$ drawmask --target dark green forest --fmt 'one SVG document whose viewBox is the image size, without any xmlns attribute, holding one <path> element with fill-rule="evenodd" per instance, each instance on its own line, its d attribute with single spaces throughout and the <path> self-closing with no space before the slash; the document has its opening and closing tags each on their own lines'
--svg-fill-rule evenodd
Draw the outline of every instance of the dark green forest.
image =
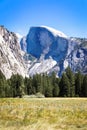
<svg viewBox="0 0 87 130">
<path fill-rule="evenodd" d="M 46 97 L 87 97 L 87 75 L 84 75 L 80 73 L 82 72 L 78 72 L 74 74 L 70 68 L 69 66 L 59 79 L 57 78 L 54 72 L 49 76 L 46 74 L 37 74 L 32 77 L 27 77 L 23 78 L 22 76 L 18 74 L 14 75 L 11 76 L 11 78 L 6 80 L 6 79 L 2 72 L 0 70 L 0 97 L 4 98 L 5 97 L 22 97 L 24 95 L 30 95 L 38 93 L 38 92 L 42 94 Z"/>
</svg>

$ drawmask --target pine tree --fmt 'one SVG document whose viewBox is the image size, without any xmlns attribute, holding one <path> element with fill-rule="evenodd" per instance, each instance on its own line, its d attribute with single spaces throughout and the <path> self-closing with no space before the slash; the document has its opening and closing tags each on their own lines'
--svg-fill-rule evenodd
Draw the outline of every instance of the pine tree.
<svg viewBox="0 0 87 130">
<path fill-rule="evenodd" d="M 38 92 L 42 93 L 43 91 L 42 81 L 42 77 L 41 74 L 36 74 L 37 86 L 37 92 Z"/>
<path fill-rule="evenodd" d="M 49 78 L 50 78 L 51 82 L 53 85 L 54 86 L 56 82 L 56 75 L 54 71 Z"/>
<path fill-rule="evenodd" d="M 60 96 L 67 97 L 71 96 L 70 95 L 70 83 L 68 78 L 66 74 L 67 73 L 63 73 L 60 81 Z"/>
<path fill-rule="evenodd" d="M 83 97 L 87 97 L 87 75 L 85 75 L 83 80 L 82 89 L 82 95 Z"/>
<path fill-rule="evenodd" d="M 13 97 L 18 97 L 16 96 L 22 97 L 22 96 L 24 93 L 24 81 L 22 76 L 18 74 L 14 75 L 12 75 L 10 79 L 11 84 L 12 88 L 12 93 Z"/>
<path fill-rule="evenodd" d="M 66 74 L 69 80 L 70 84 L 70 97 L 74 97 L 75 95 L 75 77 L 73 73 L 70 68 L 69 66 L 66 70 Z"/>
<path fill-rule="evenodd" d="M 38 90 L 37 86 L 38 88 L 37 76 L 35 74 L 32 78 L 32 88 L 36 89 L 35 90 L 35 92 L 36 94 Z"/>
<path fill-rule="evenodd" d="M 27 77 L 25 77 L 24 82 L 25 89 L 24 90 L 26 95 L 30 94 L 29 93 L 28 90 L 29 82 L 29 78 Z"/>
<path fill-rule="evenodd" d="M 82 91 L 81 93 L 83 80 L 83 75 L 79 72 L 75 74 L 75 95 L 77 96 L 81 96 L 82 94 L 81 95 Z"/>
<path fill-rule="evenodd" d="M 10 80 L 6 80 L 5 89 L 5 97 L 12 97 L 12 92 L 11 87 L 8 81 Z"/>
<path fill-rule="evenodd" d="M 5 90 L 6 86 L 7 88 L 6 79 L 4 75 L 0 69 L 0 97 L 5 97 L 6 95 Z"/>
<path fill-rule="evenodd" d="M 55 83 L 53 87 L 53 97 L 58 97 L 59 95 L 59 90 L 60 92 L 58 84 Z"/>
<path fill-rule="evenodd" d="M 35 88 L 33 88 L 32 83 L 33 85 L 32 80 L 31 76 L 30 78 L 25 77 L 24 81 L 25 89 L 25 94 L 30 95 L 35 93 Z"/>
<path fill-rule="evenodd" d="M 47 86 L 47 75 L 46 74 L 42 74 L 41 79 L 41 84 L 42 90 L 42 94 L 45 95 L 45 91 Z"/>
<path fill-rule="evenodd" d="M 45 80 L 45 96 L 48 97 L 52 97 L 53 95 L 53 86 L 51 82 L 49 77 L 46 75 Z"/>
</svg>

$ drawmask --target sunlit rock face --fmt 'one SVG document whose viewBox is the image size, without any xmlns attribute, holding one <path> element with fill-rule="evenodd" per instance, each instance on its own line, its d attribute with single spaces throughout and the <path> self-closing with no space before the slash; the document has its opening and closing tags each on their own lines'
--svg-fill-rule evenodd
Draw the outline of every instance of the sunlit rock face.
<svg viewBox="0 0 87 130">
<path fill-rule="evenodd" d="M 59 75 L 61 75 L 64 70 L 69 66 L 70 66 L 73 71 L 76 72 L 79 70 L 84 73 L 87 73 L 87 39 L 77 38 L 70 38 L 68 37 L 63 33 L 52 28 L 45 26 L 41 26 L 39 27 L 31 27 L 27 36 L 26 37 L 26 47 L 27 53 L 31 54 L 32 55 L 37 58 L 37 62 L 34 63 L 32 68 L 29 69 L 29 74 L 37 73 L 41 73 L 45 72 L 49 73 L 53 71 L 54 71 Z M 45 63 L 44 65 L 46 59 L 46 64 L 50 64 L 49 65 L 49 67 L 43 68 L 45 67 Z M 50 62 L 50 58 L 53 60 L 53 66 L 52 65 L 52 61 Z M 54 64 L 56 60 L 56 64 L 54 66 Z M 50 67 L 51 66 L 52 66 L 51 69 Z M 39 63 L 41 64 L 36 64 Z M 46 69 L 48 68 L 48 70 Z"/>
<path fill-rule="evenodd" d="M 67 61 L 69 66 L 70 66 L 74 73 L 75 72 L 80 71 L 85 74 L 87 73 L 87 39 L 85 38 L 72 38 L 74 37 L 70 38 L 68 48 L 68 52 L 65 60 Z"/>
<path fill-rule="evenodd" d="M 5 28 L 2 26 L 0 26 L 0 68 L 3 73 L 6 77 L 6 78 L 10 78 L 12 74 L 16 74 L 18 73 L 22 75 L 23 76 L 25 76 L 27 72 L 26 71 L 26 66 L 23 59 L 23 53 L 25 53 L 21 51 L 20 46 L 20 42 L 19 44 L 18 39 L 15 33 L 9 31 Z"/>
<path fill-rule="evenodd" d="M 80 71 L 83 73 L 87 74 L 87 39 L 85 38 L 70 38 L 61 32 L 49 27 L 44 26 L 36 27 L 31 27 L 27 36 L 23 37 L 19 44 L 19 38 L 15 33 L 8 31 L 5 27 L 1 26 L 0 27 L 0 69 L 6 77 L 6 78 L 10 78 L 12 74 L 17 74 L 17 73 L 23 76 L 23 77 L 28 76 L 32 76 L 38 73 L 38 74 L 43 73 L 52 74 L 50 73 L 55 72 L 57 76 L 61 76 L 61 75 L 65 70 L 69 65 L 74 72 Z"/>
<path fill-rule="evenodd" d="M 29 74 L 37 72 L 35 73 L 42 73 L 46 72 L 49 73 L 53 71 L 56 71 L 57 75 L 64 67 L 63 66 L 63 62 L 67 54 L 68 46 L 68 39 L 66 35 L 61 32 L 60 32 L 56 30 L 45 26 L 40 26 L 42 27 L 31 27 L 27 36 L 26 37 L 27 49 L 27 53 L 28 53 L 32 55 L 38 59 L 38 62 L 42 65 L 38 65 L 38 68 L 37 66 L 36 68 L 37 64 L 36 66 L 35 63 L 33 69 L 31 69 L 29 70 Z M 49 66 L 47 67 L 43 67 L 47 64 L 49 64 Z M 53 59 L 51 61 L 51 63 L 49 59 Z M 46 59 L 46 63 L 44 65 L 45 61 Z"/>
</svg>

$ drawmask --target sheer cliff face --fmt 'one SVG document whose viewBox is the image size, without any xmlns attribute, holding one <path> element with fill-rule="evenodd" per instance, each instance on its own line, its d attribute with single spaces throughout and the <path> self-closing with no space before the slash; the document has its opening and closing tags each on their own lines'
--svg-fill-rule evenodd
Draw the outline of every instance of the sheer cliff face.
<svg viewBox="0 0 87 130">
<path fill-rule="evenodd" d="M 26 43 L 27 41 L 27 52 L 31 54 L 37 58 L 39 59 L 42 55 L 43 55 L 45 59 L 49 59 L 47 58 L 52 57 L 52 59 L 57 60 L 55 61 L 60 61 L 62 58 L 63 60 L 66 55 L 68 46 L 68 39 L 67 41 L 66 37 L 60 36 L 59 32 L 58 34 L 57 32 L 55 36 L 55 33 L 55 32 L 50 31 L 47 27 L 32 27 L 30 30 L 28 35 L 27 36 Z"/>
<path fill-rule="evenodd" d="M 22 38 L 21 42 L 20 44 L 18 38 L 15 33 L 9 31 L 5 28 L 2 26 L 0 26 L 0 68 L 6 77 L 7 78 L 11 78 L 9 77 L 13 74 L 17 74 L 18 73 L 23 76 L 31 76 L 37 73 L 45 73 L 49 74 L 53 72 L 53 71 L 58 75 L 60 76 L 65 69 L 69 66 L 70 66 L 73 71 L 76 72 L 79 70 L 83 73 L 87 73 L 87 39 L 75 38 L 69 38 L 64 34 L 63 33 L 51 28 L 45 26 L 37 27 L 31 27 L 29 32 L 27 36 Z M 21 44 L 21 49 L 20 47 Z"/>
<path fill-rule="evenodd" d="M 64 34 L 63 33 L 51 28 L 44 26 L 40 27 L 31 27 L 27 36 L 26 35 L 26 40 L 24 39 L 26 42 L 26 47 L 27 53 L 31 54 L 32 55 L 37 58 L 37 62 L 34 63 L 29 69 L 29 75 L 32 75 L 36 73 L 42 73 L 46 72 L 49 73 L 53 71 L 55 71 L 59 76 L 69 65 L 73 71 L 76 72 L 79 70 L 84 73 L 87 73 L 87 39 L 75 38 L 69 38 Z M 25 46 L 25 41 L 24 44 Z"/>
<path fill-rule="evenodd" d="M 24 52 L 27 52 L 27 46 L 26 37 L 24 36 L 25 37 L 21 38 L 20 42 L 21 48 Z"/>
<path fill-rule="evenodd" d="M 26 72 L 26 68 L 22 57 L 23 53 L 20 48 L 20 42 L 19 44 L 18 39 L 15 33 L 9 31 L 5 28 L 2 26 L 0 26 L 0 68 L 6 77 L 7 78 L 11 78 L 9 77 L 13 74 L 11 73 L 15 74 L 18 73 L 24 76 L 25 76 Z"/>
<path fill-rule="evenodd" d="M 68 52 L 67 56 L 65 60 L 68 61 L 69 66 L 71 67 L 74 72 L 81 71 L 83 73 L 87 73 L 87 39 L 83 38 L 70 38 L 70 40 L 68 48 Z"/>
<path fill-rule="evenodd" d="M 37 61 L 32 67 L 32 68 L 29 69 L 29 75 L 32 75 L 36 73 L 42 73 L 47 72 L 48 74 L 53 72 L 54 70 L 58 76 L 58 73 L 60 76 L 62 69 L 63 71 L 64 67 L 63 63 L 65 58 L 67 54 L 68 48 L 68 39 L 66 35 L 61 32 L 58 31 L 54 29 L 44 26 L 41 27 L 31 27 L 29 32 L 26 38 L 27 48 L 27 53 L 31 54 L 32 55 L 38 59 L 38 63 Z"/>
</svg>

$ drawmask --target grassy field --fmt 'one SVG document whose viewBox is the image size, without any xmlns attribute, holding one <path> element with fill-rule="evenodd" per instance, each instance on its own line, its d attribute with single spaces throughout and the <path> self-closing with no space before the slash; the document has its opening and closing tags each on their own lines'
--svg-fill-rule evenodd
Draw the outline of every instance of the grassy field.
<svg viewBox="0 0 87 130">
<path fill-rule="evenodd" d="M 34 98 L 30 99 L 26 98 L 19 98 L 11 99 L 13 98 L 8 98 L 6 99 L 0 99 L 0 130 L 87 130 L 87 98 Z"/>
</svg>

